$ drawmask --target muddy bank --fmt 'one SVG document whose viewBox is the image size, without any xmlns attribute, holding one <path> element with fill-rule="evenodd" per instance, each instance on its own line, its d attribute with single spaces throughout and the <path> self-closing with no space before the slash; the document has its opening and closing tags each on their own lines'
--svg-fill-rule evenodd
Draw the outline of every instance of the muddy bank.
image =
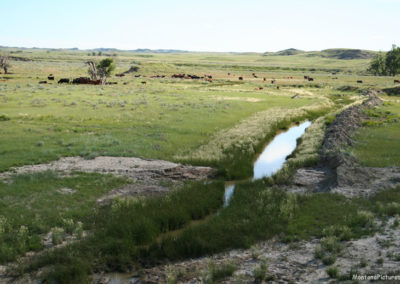
<svg viewBox="0 0 400 284">
<path fill-rule="evenodd" d="M 382 104 L 382 100 L 377 96 L 377 92 L 370 91 L 366 94 L 370 97 L 363 104 L 354 106 L 347 109 L 338 115 L 334 121 L 327 129 L 324 139 L 321 151 L 321 159 L 317 166 L 309 168 L 302 168 L 297 170 L 293 178 L 293 184 L 288 191 L 297 192 L 324 192 L 328 191 L 342 194 L 348 197 L 369 196 L 382 189 L 396 186 L 400 181 L 400 167 L 375 168 L 362 166 L 355 157 L 346 152 L 346 148 L 353 145 L 355 143 L 352 138 L 354 131 L 361 126 L 363 120 L 367 120 L 368 116 L 364 112 L 364 110 Z"/>
</svg>

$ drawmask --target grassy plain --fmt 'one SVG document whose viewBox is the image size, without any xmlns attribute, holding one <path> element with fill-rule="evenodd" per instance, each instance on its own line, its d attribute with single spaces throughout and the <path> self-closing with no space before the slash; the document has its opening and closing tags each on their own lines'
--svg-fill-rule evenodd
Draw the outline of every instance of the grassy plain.
<svg viewBox="0 0 400 284">
<path fill-rule="evenodd" d="M 316 163 L 326 124 L 332 120 L 337 112 L 353 103 L 363 101 L 363 89 L 393 87 L 393 78 L 367 76 L 365 72 L 369 59 L 341 60 L 324 56 L 303 54 L 287 56 L 223 53 L 177 53 L 171 54 L 114 52 L 118 74 L 134 66 L 140 67 L 138 72 L 111 78 L 117 85 L 98 86 L 47 84 L 37 84 L 51 73 L 58 79 L 86 76 L 85 60 L 100 60 L 103 56 L 90 56 L 85 51 L 51 50 L 24 50 L 8 49 L 11 55 L 32 61 L 12 61 L 9 75 L 0 74 L 0 172 L 15 166 L 47 162 L 66 156 L 82 156 L 88 159 L 102 155 L 156 158 L 218 167 L 227 178 L 247 177 L 251 175 L 250 165 L 255 155 L 276 132 L 304 119 L 312 119 L 314 123 L 303 137 L 300 145 L 281 175 L 288 179 L 293 168 Z M 91 233 L 82 241 L 45 255 L 33 262 L 27 270 L 51 265 L 54 269 L 45 275 L 46 279 L 70 283 L 82 281 L 95 270 L 125 270 L 141 261 L 154 261 L 198 256 L 236 247 L 249 247 L 256 241 L 280 234 L 288 241 L 315 235 L 321 237 L 321 229 L 335 226 L 355 237 L 370 233 L 373 229 L 362 210 L 380 215 L 390 200 L 381 201 L 379 209 L 373 201 L 355 200 L 350 203 L 340 196 L 325 194 L 318 196 L 295 198 L 259 182 L 239 185 L 230 205 L 198 226 L 185 227 L 191 222 L 215 212 L 222 202 L 222 183 L 189 185 L 164 198 L 113 204 L 100 210 L 95 203 L 96 198 L 111 189 L 131 181 L 105 176 L 81 173 L 71 177 L 62 177 L 50 172 L 40 175 L 16 176 L 11 184 L 0 182 L 0 237 L 2 241 L 0 261 L 5 263 L 30 250 L 42 250 L 41 238 L 55 228 L 56 236 L 66 232 L 75 236 L 81 225 Z M 367 126 L 357 135 L 359 143 L 351 150 L 366 165 L 399 165 L 397 137 L 399 122 L 393 120 L 390 124 Z M 213 81 L 170 78 L 177 73 L 212 75 Z M 387 162 L 376 164 L 383 150 L 374 146 L 390 133 L 394 139 L 386 139 Z M 381 110 L 398 113 L 399 103 L 394 96 Z M 64 195 L 56 191 L 64 187 L 76 189 L 80 194 Z M 162 234 L 179 228 L 185 228 L 172 238 Z M 20 234 L 24 235 L 20 242 L 12 242 Z M 313 77 L 315 81 L 304 80 L 305 74 Z M 166 78 L 151 78 L 156 75 L 166 75 Z"/>
<path fill-rule="evenodd" d="M 366 122 L 364 127 L 359 130 L 356 135 L 355 138 L 357 142 L 353 150 L 355 155 L 364 165 L 372 167 L 400 166 L 400 101 L 390 97 L 385 97 L 386 101 L 382 106 L 378 107 L 373 111 L 369 113 L 372 121 Z"/>
</svg>

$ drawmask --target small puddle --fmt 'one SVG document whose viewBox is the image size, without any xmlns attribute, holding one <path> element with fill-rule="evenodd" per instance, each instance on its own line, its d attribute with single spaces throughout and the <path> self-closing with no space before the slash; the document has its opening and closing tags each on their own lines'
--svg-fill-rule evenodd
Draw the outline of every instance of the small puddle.
<svg viewBox="0 0 400 284">
<path fill-rule="evenodd" d="M 297 139 L 301 137 L 305 132 L 306 129 L 311 125 L 311 121 L 306 121 L 297 126 L 293 126 L 288 130 L 275 136 L 271 142 L 265 147 L 261 154 L 257 157 L 253 167 L 254 174 L 252 180 L 255 180 L 271 176 L 280 170 L 285 162 L 287 157 L 296 149 L 297 143 Z M 235 189 L 235 185 L 240 181 L 229 181 L 231 182 L 226 182 L 225 187 L 224 207 L 228 206 L 229 202 L 233 195 Z"/>
</svg>

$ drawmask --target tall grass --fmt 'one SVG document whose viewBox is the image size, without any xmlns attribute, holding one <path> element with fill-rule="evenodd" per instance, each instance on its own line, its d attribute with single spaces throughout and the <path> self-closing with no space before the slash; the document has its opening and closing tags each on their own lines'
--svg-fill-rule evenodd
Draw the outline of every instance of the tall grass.
<svg viewBox="0 0 400 284">
<path fill-rule="evenodd" d="M 55 269 L 44 277 L 50 281 L 62 281 L 66 274 L 72 274 L 76 270 L 76 281 L 88 276 L 94 268 L 109 271 L 124 271 L 139 261 L 140 251 L 147 247 L 161 235 L 168 232 L 182 228 L 192 221 L 201 219 L 214 212 L 222 206 L 224 187 L 222 182 L 214 182 L 206 185 L 199 182 L 193 182 L 187 184 L 184 188 L 176 190 L 167 196 L 144 199 L 135 199 L 113 202 L 110 206 L 99 208 L 95 214 L 91 223 L 90 230 L 94 233 L 79 242 L 56 251 L 47 253 L 28 266 L 28 271 L 40 267 L 50 265 Z M 83 263 L 77 266 L 76 263 Z"/>
</svg>

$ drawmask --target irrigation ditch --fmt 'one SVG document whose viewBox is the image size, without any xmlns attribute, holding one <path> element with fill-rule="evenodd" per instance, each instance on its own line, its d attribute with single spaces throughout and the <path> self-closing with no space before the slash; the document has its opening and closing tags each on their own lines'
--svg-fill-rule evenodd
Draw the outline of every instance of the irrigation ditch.
<svg viewBox="0 0 400 284">
<path fill-rule="evenodd" d="M 143 256 L 147 259 L 143 266 L 145 273 L 137 278 L 137 272 L 125 274 L 108 274 L 103 272 L 112 270 L 109 263 L 102 263 L 94 269 L 89 267 L 85 273 L 96 272 L 93 277 L 95 283 L 108 283 L 112 281 L 137 281 L 141 279 L 152 283 L 165 282 L 168 278 L 168 266 L 184 259 L 210 255 L 238 247 L 247 247 L 263 239 L 272 239 L 282 229 L 278 226 L 270 232 L 259 230 L 262 226 L 268 227 L 270 223 L 235 224 L 235 215 L 242 209 L 264 210 L 262 214 L 271 213 L 272 224 L 286 225 L 287 219 L 281 217 L 282 205 L 289 206 L 290 200 L 283 200 L 284 196 L 275 191 L 265 193 L 263 188 L 274 180 L 274 176 L 284 164 L 287 157 L 296 149 L 297 143 L 311 122 L 306 121 L 275 136 L 256 158 L 252 169 L 253 177 L 246 181 L 234 181 L 226 182 L 224 196 L 217 211 L 215 206 L 206 213 L 200 214 L 198 218 L 158 235 L 144 250 L 135 248 L 127 254 L 134 258 Z M 354 159 L 343 152 L 343 147 L 352 143 L 351 134 L 361 123 L 364 118 L 363 109 L 378 105 L 381 101 L 373 92 L 363 104 L 351 107 L 337 115 L 333 123 L 327 128 L 320 153 L 321 158 L 317 164 L 307 168 L 301 167 L 295 169 L 290 184 L 280 186 L 288 192 L 307 193 L 333 192 L 349 197 L 370 196 L 380 189 L 393 187 L 397 185 L 400 179 L 400 172 L 398 168 L 373 169 L 362 167 Z M 182 180 L 203 180 L 215 178 L 216 171 L 208 167 L 193 167 L 162 161 L 133 158 L 98 157 L 92 160 L 85 160 L 81 158 L 64 158 L 49 164 L 20 167 L 1 174 L 0 179 L 10 179 L 14 173 L 29 173 L 52 169 L 68 174 L 78 171 L 109 173 L 120 176 L 127 176 L 141 182 L 124 188 L 116 189 L 99 199 L 99 203 L 107 205 L 116 197 L 139 196 L 163 196 L 170 191 L 153 181 L 170 180 L 178 182 Z M 281 269 L 277 266 L 277 274 L 289 273 L 294 274 L 299 262 L 303 267 L 310 264 L 310 256 L 315 246 L 320 241 L 312 240 L 300 244 L 305 250 L 292 253 L 294 263 L 290 263 L 290 269 Z M 209 244 L 202 243 L 200 229 L 196 231 L 199 224 L 203 226 L 205 217 L 212 224 L 206 228 L 204 235 L 214 231 L 217 226 L 229 231 L 229 226 L 237 226 L 230 232 L 225 230 L 224 234 L 232 236 L 221 236 L 221 243 Z M 283 249 L 289 256 L 290 246 L 279 245 L 279 239 L 274 241 L 260 244 L 259 253 L 267 254 L 272 245 L 271 253 L 281 254 Z M 232 196 L 236 194 L 236 186 L 241 187 L 238 193 L 240 198 L 261 199 L 256 201 L 264 202 L 261 209 L 252 207 L 251 203 L 242 208 L 238 200 L 233 200 L 235 209 L 229 209 Z M 249 250 L 215 256 L 223 261 L 238 258 L 240 268 L 245 266 L 250 254 Z M 194 261 L 196 269 L 205 267 L 210 258 L 205 257 Z M 107 261 L 117 262 L 128 255 L 122 253 Z M 235 232 L 248 230 L 249 236 L 234 236 Z M 178 262 L 178 266 L 194 268 L 187 262 Z M 121 266 L 115 266 L 116 269 L 126 269 L 131 261 Z M 319 272 L 311 279 L 321 279 L 323 273 Z M 71 256 L 86 259 L 75 251 Z M 276 201 L 279 203 L 276 208 L 267 208 Z M 248 191 L 247 195 L 256 194 L 251 197 L 243 195 L 244 189 Z M 241 212 L 251 218 L 253 212 Z M 287 279 L 296 281 L 296 277 L 289 275 Z M 276 257 L 273 267 L 281 260 Z M 244 268 L 244 274 L 249 273 L 249 268 Z M 52 256 L 48 261 L 60 258 Z M 200 279 L 193 276 L 194 283 Z M 212 216 L 222 214 L 219 219 Z M 307 268 L 307 273 L 311 274 L 311 270 Z M 302 259 L 301 254 L 308 255 Z M 356 175 L 353 168 L 357 168 Z"/>
</svg>

